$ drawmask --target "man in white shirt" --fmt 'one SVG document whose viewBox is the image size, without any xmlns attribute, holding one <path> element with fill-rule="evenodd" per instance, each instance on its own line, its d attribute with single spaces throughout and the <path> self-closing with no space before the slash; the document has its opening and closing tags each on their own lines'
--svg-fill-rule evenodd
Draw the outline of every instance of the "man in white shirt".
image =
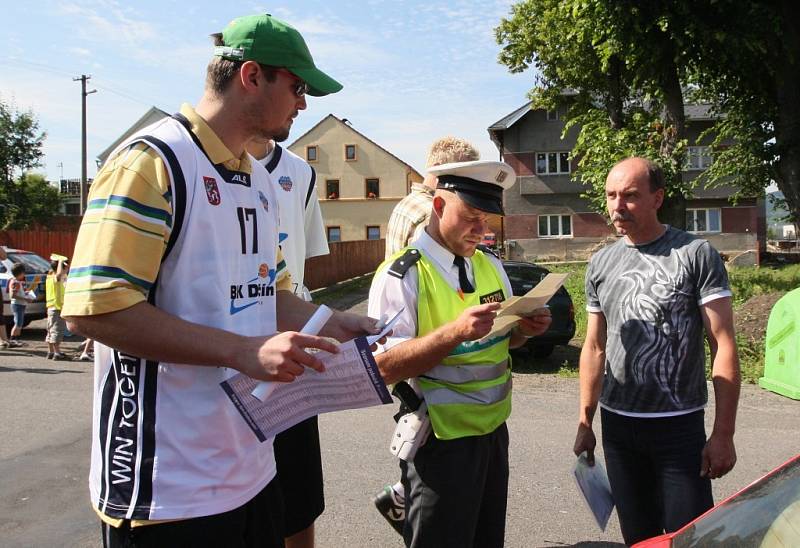
<svg viewBox="0 0 800 548">
<path fill-rule="evenodd" d="M 315 186 L 316 174 L 313 168 L 300 157 L 275 142 L 288 139 L 288 130 L 270 140 L 252 140 L 247 149 L 267 169 L 279 207 L 279 243 L 291 277 L 295 295 L 310 302 L 311 296 L 304 284 L 304 267 L 306 258 L 328 254 L 329 250 Z M 310 548 L 314 546 L 314 521 L 324 510 L 323 480 L 317 416 L 314 416 L 277 435 L 273 443 L 278 477 L 285 505 L 284 520 L 285 541 L 288 548 Z"/>
</svg>

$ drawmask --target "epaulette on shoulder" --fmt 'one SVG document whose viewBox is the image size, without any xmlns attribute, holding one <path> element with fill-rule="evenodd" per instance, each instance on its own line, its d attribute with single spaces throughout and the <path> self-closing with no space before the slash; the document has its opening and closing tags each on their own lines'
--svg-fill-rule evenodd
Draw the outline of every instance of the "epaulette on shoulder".
<svg viewBox="0 0 800 548">
<path fill-rule="evenodd" d="M 404 277 L 407 272 L 421 257 L 419 250 L 414 248 L 408 248 L 402 255 L 395 260 L 389 268 L 387 274 L 400 279 Z"/>
<path fill-rule="evenodd" d="M 499 253 L 495 250 L 483 244 L 478 244 L 476 247 L 484 253 L 490 254 L 498 259 L 500 259 Z"/>
</svg>

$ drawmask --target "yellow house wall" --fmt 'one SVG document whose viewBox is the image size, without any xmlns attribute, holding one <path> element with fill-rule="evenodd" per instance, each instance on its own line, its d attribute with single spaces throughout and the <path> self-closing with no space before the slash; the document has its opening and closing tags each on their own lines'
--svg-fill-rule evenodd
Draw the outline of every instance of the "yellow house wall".
<svg viewBox="0 0 800 548">
<path fill-rule="evenodd" d="M 306 148 L 310 145 L 317 146 L 317 160 L 310 162 L 317 174 L 316 186 L 325 226 L 340 226 L 342 241 L 366 239 L 366 226 L 381 226 L 381 238 L 386 237 L 386 228 L 392 209 L 407 193 L 412 182 L 421 182 L 422 177 L 408 166 L 337 119 L 330 116 L 290 146 L 290 150 L 301 157 L 306 159 Z M 380 197 L 376 199 L 367 199 L 365 181 L 369 178 L 379 178 Z M 340 199 L 328 200 L 326 194 L 326 180 L 339 179 Z M 347 144 L 356 146 L 356 160 L 345 161 L 345 148 Z"/>
</svg>

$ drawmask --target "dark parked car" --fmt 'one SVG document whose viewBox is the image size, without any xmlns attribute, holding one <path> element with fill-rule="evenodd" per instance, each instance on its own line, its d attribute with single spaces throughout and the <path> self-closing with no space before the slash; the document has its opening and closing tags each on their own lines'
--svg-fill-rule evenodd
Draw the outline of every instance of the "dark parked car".
<svg viewBox="0 0 800 548">
<path fill-rule="evenodd" d="M 558 291 L 547 303 L 552 315 L 552 323 L 547 332 L 539 336 L 529 339 L 526 345 L 534 357 L 541 358 L 549 356 L 553 351 L 555 345 L 565 345 L 571 340 L 575 332 L 575 322 L 574 309 L 571 297 L 565 288 L 561 287 Z M 515 296 L 524 295 L 539 283 L 549 272 L 546 268 L 528 262 L 510 261 L 503 261 L 504 268 L 509 278 Z"/>
</svg>

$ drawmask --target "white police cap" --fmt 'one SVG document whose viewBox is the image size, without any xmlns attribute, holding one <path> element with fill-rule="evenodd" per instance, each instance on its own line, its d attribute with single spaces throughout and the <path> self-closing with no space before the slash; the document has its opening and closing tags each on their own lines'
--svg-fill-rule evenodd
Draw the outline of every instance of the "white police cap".
<svg viewBox="0 0 800 548">
<path fill-rule="evenodd" d="M 514 170 L 504 162 L 479 160 L 475 161 L 450 163 L 430 167 L 427 172 L 438 177 L 437 188 L 455 192 L 468 205 L 489 213 L 504 215 L 502 196 L 503 190 L 510 188 L 515 181 L 516 177 Z"/>
</svg>

